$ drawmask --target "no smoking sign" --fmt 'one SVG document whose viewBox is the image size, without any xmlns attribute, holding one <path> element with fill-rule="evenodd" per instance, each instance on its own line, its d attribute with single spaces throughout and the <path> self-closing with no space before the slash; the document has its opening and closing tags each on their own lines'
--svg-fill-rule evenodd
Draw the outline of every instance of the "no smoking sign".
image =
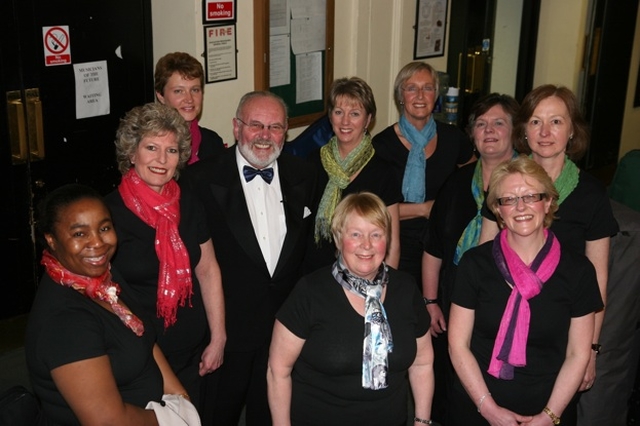
<svg viewBox="0 0 640 426">
<path fill-rule="evenodd" d="M 71 62 L 70 47 L 69 26 L 54 26 L 52 27 L 43 27 L 43 40 L 45 60 L 45 65 L 50 66 L 70 64 Z"/>
</svg>

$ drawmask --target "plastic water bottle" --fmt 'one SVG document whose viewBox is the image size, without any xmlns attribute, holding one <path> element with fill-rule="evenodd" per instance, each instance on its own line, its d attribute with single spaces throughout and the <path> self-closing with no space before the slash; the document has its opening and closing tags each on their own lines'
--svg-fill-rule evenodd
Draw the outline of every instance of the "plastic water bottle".
<svg viewBox="0 0 640 426">
<path fill-rule="evenodd" d="M 449 87 L 445 97 L 444 110 L 447 124 L 457 125 L 458 117 L 458 102 L 459 88 L 453 87 Z"/>
</svg>

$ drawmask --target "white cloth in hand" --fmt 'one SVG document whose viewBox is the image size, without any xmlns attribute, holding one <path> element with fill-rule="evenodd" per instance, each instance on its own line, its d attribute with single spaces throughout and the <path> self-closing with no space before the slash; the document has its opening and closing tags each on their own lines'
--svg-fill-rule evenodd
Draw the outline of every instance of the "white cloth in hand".
<svg viewBox="0 0 640 426">
<path fill-rule="evenodd" d="M 201 426 L 199 415 L 194 405 L 187 399 L 179 395 L 169 394 L 164 394 L 161 402 L 150 401 L 146 407 L 147 411 L 151 409 L 155 411 L 159 426 Z"/>
</svg>

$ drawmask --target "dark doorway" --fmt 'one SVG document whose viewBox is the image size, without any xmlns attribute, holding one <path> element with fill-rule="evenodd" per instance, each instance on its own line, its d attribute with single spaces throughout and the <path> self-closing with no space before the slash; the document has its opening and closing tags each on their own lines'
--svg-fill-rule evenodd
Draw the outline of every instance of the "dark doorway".
<svg viewBox="0 0 640 426">
<path fill-rule="evenodd" d="M 39 248 L 35 241 L 34 226 L 34 209 L 40 199 L 49 191 L 65 183 L 76 182 L 88 184 L 105 194 L 115 186 L 119 178 L 115 165 L 113 139 L 120 117 L 133 106 L 153 100 L 153 66 L 150 0 L 85 0 L 80 3 L 70 0 L 51 1 L 41 0 L 3 0 L 0 4 L 0 86 L 3 97 L 0 107 L 0 155 L 2 179 L 5 184 L 1 245 L 6 273 L 0 283 L 0 318 L 8 318 L 28 311 L 39 279 Z M 109 110 L 105 115 L 77 118 L 76 101 L 77 95 L 74 66 L 103 60 L 108 78 Z M 68 40 L 56 38 L 58 42 L 70 44 L 70 64 L 45 66 L 46 30 L 57 25 L 67 29 Z"/>
<path fill-rule="evenodd" d="M 447 68 L 450 86 L 459 86 L 460 92 L 458 124 L 462 127 L 466 124 L 470 109 L 474 102 L 491 91 L 491 81 L 493 48 L 495 44 L 495 18 L 497 4 L 495 0 L 457 0 L 451 3 L 450 34 Z M 514 89 L 514 96 L 519 102 L 532 89 L 540 7 L 540 0 L 522 0 L 522 13 L 519 24 L 520 28 L 519 50 L 517 59 L 516 82 Z"/>
<path fill-rule="evenodd" d="M 631 54 L 634 40 L 635 27 L 639 1 L 635 0 L 618 1 L 614 0 L 592 0 L 589 36 L 585 53 L 584 69 L 585 73 L 582 94 L 583 108 L 591 129 L 591 143 L 581 166 L 597 175 L 612 176 L 618 161 L 620 142 L 628 85 Z"/>
<path fill-rule="evenodd" d="M 496 0 L 459 0 L 451 3 L 450 36 L 447 65 L 450 87 L 459 87 L 458 126 L 466 123 L 470 108 L 477 99 L 489 92 L 491 77 L 491 64 L 492 46 L 494 31 Z"/>
</svg>

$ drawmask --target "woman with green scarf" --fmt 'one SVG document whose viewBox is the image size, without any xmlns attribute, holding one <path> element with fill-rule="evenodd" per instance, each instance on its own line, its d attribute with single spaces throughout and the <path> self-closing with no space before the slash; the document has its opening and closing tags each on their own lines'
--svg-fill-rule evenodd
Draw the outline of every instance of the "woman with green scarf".
<svg viewBox="0 0 640 426">
<path fill-rule="evenodd" d="M 589 144 L 588 126 L 581 114 L 580 106 L 575 96 L 567 87 L 546 84 L 533 89 L 524 99 L 517 115 L 514 130 L 514 145 L 520 153 L 529 154 L 550 176 L 559 194 L 557 217 L 551 227 L 564 249 L 585 254 L 595 267 L 601 295 L 606 304 L 610 237 L 618 232 L 618 226 L 613 214 L 605 186 L 594 177 L 580 170 L 574 162 L 583 156 Z M 591 358 L 580 390 L 588 389 L 594 384 L 596 356 L 600 348 L 598 343 L 604 316 L 604 309 L 596 313 L 596 320 Z M 497 225 L 484 217 L 481 241 L 492 239 L 497 232 Z"/>
<path fill-rule="evenodd" d="M 334 134 L 328 143 L 310 155 L 309 160 L 318 170 L 318 192 L 321 196 L 316 209 L 315 231 L 305 264 L 306 271 L 311 272 L 323 266 L 334 264 L 336 257 L 336 249 L 331 233 L 331 224 L 336 206 L 346 195 L 365 191 L 372 192 L 381 198 L 386 205 L 392 218 L 391 229 L 391 240 L 385 263 L 394 268 L 398 267 L 400 255 L 399 226 L 399 204 L 402 200 L 402 195 L 389 166 L 375 152 L 368 129 L 376 114 L 376 105 L 372 90 L 365 81 L 356 77 L 338 79 L 333 82 L 327 102 L 327 110 Z"/>
<path fill-rule="evenodd" d="M 442 186 L 431 209 L 429 237 L 423 256 L 423 271 L 422 292 L 427 302 L 426 306 L 431 318 L 431 333 L 434 338 L 433 344 L 436 355 L 434 369 L 436 383 L 432 419 L 443 424 L 449 424 L 446 413 L 448 384 L 453 375 L 448 353 L 447 328 L 451 296 L 457 266 L 463 253 L 478 244 L 482 222 L 482 210 L 492 171 L 501 163 L 514 157 L 513 140 L 513 121 L 518 109 L 518 102 L 510 96 L 496 93 L 492 93 L 478 100 L 471 108 L 467 128 L 467 132 L 473 140 L 479 158 L 477 162 L 463 166 L 452 173 Z"/>
</svg>

